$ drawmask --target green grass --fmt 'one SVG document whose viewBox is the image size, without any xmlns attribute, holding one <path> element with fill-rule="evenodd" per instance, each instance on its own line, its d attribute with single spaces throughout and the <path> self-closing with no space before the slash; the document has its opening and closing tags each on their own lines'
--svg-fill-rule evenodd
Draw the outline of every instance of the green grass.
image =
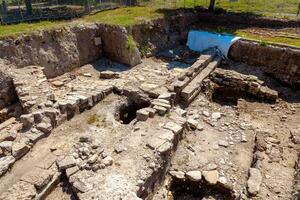
<svg viewBox="0 0 300 200">
<path fill-rule="evenodd" d="M 235 35 L 243 38 L 257 41 L 262 45 L 264 46 L 268 44 L 279 44 L 292 46 L 296 47 L 300 47 L 300 37 L 290 38 L 288 32 L 286 36 L 282 35 L 283 36 L 272 36 L 274 37 L 264 35 L 260 35 L 248 32 L 247 33 L 247 29 L 241 29 L 243 28 L 237 29 L 232 29 L 227 27 L 219 26 L 218 27 L 210 28 L 205 28 L 203 29 L 212 32 Z"/>
<path fill-rule="evenodd" d="M 126 8 L 121 8 L 113 10 L 98 12 L 97 14 L 93 15 L 89 15 L 82 18 L 82 20 L 83 20 L 87 22 L 96 22 L 112 24 L 126 26 L 128 26 L 146 21 L 165 16 L 161 13 L 157 11 L 159 10 L 149 7 L 124 7 Z"/>
<path fill-rule="evenodd" d="M 298 8 L 299 0 L 239 0 L 235 2 L 231 2 L 228 0 L 216 0 L 216 7 L 225 9 L 231 12 L 254 13 L 266 16 L 285 18 L 295 17 Z M 202 6 L 207 7 L 210 0 L 176 0 L 176 7 L 187 7 Z"/>
<path fill-rule="evenodd" d="M 45 30 L 49 29 L 56 28 L 66 25 L 66 22 L 60 22 L 42 21 L 44 22 L 32 23 L 22 23 L 14 25 L 0 25 L 0 37 L 18 35 L 22 33 L 28 33 L 39 30 Z"/>
<path fill-rule="evenodd" d="M 92 15 L 88 15 L 76 20 L 73 20 L 72 23 L 77 23 L 94 22 L 112 24 L 126 26 L 128 26 L 146 21 L 146 20 L 150 20 L 164 16 L 164 14 L 160 12 L 156 9 L 149 7 L 128 7 L 124 8 L 121 8 L 113 10 L 103 11 Z M 23 33 L 27 33 L 39 30 L 51 29 L 61 27 L 70 23 L 70 21 L 41 21 L 43 22 L 31 23 L 24 23 L 13 25 L 0 25 L 0 37 L 18 35 Z"/>
<path fill-rule="evenodd" d="M 132 52 L 133 50 L 134 52 L 134 50 L 137 46 L 132 35 L 129 35 L 128 38 L 127 42 L 127 46 L 128 50 Z"/>
<path fill-rule="evenodd" d="M 292 38 L 281 36 L 280 37 L 278 36 L 273 37 L 265 36 L 256 35 L 251 33 L 244 32 L 243 30 L 238 30 L 234 33 L 237 35 L 244 38 L 254 40 L 260 41 L 260 43 L 271 43 L 287 45 L 298 47 L 300 47 L 300 39 L 298 38 Z"/>
</svg>

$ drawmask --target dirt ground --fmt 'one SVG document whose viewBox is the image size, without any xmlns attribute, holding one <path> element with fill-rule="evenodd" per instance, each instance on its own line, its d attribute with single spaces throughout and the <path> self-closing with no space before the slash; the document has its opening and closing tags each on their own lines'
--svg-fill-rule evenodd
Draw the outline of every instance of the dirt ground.
<svg viewBox="0 0 300 200">
<path fill-rule="evenodd" d="M 223 62 L 219 68 L 254 76 L 270 88 L 278 92 L 279 98 L 273 103 L 254 96 L 231 96 L 225 92 L 220 96 L 213 88 L 205 87 L 189 106 L 183 105 L 180 99 L 170 103 L 170 110 L 163 115 L 157 115 L 144 121 L 137 119 L 137 110 L 147 107 L 160 95 L 168 93 L 173 81 L 183 73 L 187 72 L 192 64 L 186 59 L 179 59 L 164 53 L 162 57 L 147 58 L 139 65 L 130 69 L 106 59 L 102 59 L 94 63 L 88 64 L 56 78 L 48 80 L 51 90 L 58 99 L 66 98 L 75 88 L 114 85 L 114 91 L 93 107 L 78 114 L 53 130 L 50 135 L 37 142 L 25 156 L 14 164 L 10 171 L 0 178 L 0 194 L 8 194 L 0 199 L 13 199 L 9 194 L 11 186 L 22 181 L 28 183 L 24 177 L 38 169 L 61 173 L 59 182 L 52 187 L 45 199 L 49 200 L 60 199 L 122 199 L 126 200 L 149 199 L 157 200 L 212 199 L 297 199 L 299 194 L 296 175 L 299 171 L 298 165 L 300 145 L 299 146 L 300 96 L 299 91 L 282 85 L 256 68 L 239 63 Z M 77 165 L 61 169 L 61 163 L 71 156 L 75 157 Z M 104 79 L 98 78 L 103 71 L 113 72 L 116 77 Z M 26 190 L 15 199 L 31 199 L 32 193 Z M 89 160 L 90 165 L 80 164 L 85 159 Z M 98 150 L 100 156 L 91 161 Z M 208 76 L 204 82 L 213 83 Z M 90 152 L 84 156 L 82 150 Z M 99 161 L 96 168 L 92 164 Z M 235 101 L 228 101 L 231 97 Z M 14 193 L 21 193 L 17 189 Z"/>
</svg>

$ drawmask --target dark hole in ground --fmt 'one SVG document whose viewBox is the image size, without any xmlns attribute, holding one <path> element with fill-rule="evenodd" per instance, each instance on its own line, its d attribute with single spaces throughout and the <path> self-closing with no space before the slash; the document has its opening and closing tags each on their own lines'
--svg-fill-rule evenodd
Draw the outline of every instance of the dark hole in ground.
<svg viewBox="0 0 300 200">
<path fill-rule="evenodd" d="M 122 103 L 119 109 L 119 112 L 117 113 L 117 117 L 119 121 L 120 121 L 124 124 L 128 124 L 133 120 L 136 118 L 136 111 L 143 108 L 150 106 L 150 102 L 143 101 L 138 103 L 131 99 L 127 99 L 124 103 Z"/>
<path fill-rule="evenodd" d="M 250 102 L 257 102 L 270 103 L 274 103 L 271 101 L 266 99 L 260 98 L 257 96 L 252 95 L 246 92 L 233 89 L 232 89 L 228 87 L 221 86 L 214 88 L 212 95 L 212 100 L 217 103 L 224 106 L 226 105 L 231 106 L 237 106 L 239 98 L 240 99 L 244 99 Z"/>
<path fill-rule="evenodd" d="M 205 181 L 198 182 L 194 182 L 187 180 L 185 180 L 173 179 L 171 184 L 170 186 L 170 190 L 172 194 L 174 200 L 199 200 L 210 199 L 209 196 L 213 199 L 222 200 L 233 200 L 234 198 L 231 190 L 226 188 L 223 186 L 218 184 L 213 186 L 212 185 L 208 185 Z"/>
<path fill-rule="evenodd" d="M 238 92 L 229 88 L 222 87 L 218 87 L 214 89 L 212 96 L 212 100 L 215 102 L 219 103 L 221 105 L 228 105 L 232 106 L 233 105 L 237 105 L 238 99 L 240 97 L 240 93 L 239 95 Z"/>
</svg>

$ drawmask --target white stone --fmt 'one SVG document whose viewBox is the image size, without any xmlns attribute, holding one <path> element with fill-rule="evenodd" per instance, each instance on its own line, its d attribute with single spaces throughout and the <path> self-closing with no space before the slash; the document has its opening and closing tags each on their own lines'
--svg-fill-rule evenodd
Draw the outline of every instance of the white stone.
<svg viewBox="0 0 300 200">
<path fill-rule="evenodd" d="M 217 112 L 213 112 L 211 116 L 213 118 L 211 119 L 216 119 L 217 120 L 221 118 L 221 113 Z"/>
<path fill-rule="evenodd" d="M 176 178 L 182 180 L 185 178 L 185 173 L 181 171 L 171 171 L 169 172 L 171 176 Z"/>
<path fill-rule="evenodd" d="M 111 166 L 113 163 L 113 158 L 111 156 L 107 156 L 107 157 L 103 159 L 103 164 L 106 166 Z"/>
<path fill-rule="evenodd" d="M 260 189 L 261 181 L 262 183 L 262 178 L 261 174 L 259 170 L 255 168 L 250 168 L 249 174 L 249 178 L 247 182 L 247 188 L 248 192 L 252 195 L 257 195 Z"/>
<path fill-rule="evenodd" d="M 202 172 L 204 179 L 209 183 L 207 184 L 214 185 L 218 182 L 219 176 L 219 172 L 216 170 L 212 170 L 214 171 L 204 171 Z"/>
<path fill-rule="evenodd" d="M 192 171 L 190 171 L 186 173 L 186 177 L 190 180 L 195 182 L 199 182 L 202 178 L 202 175 L 200 171 L 196 170 Z"/>
<path fill-rule="evenodd" d="M 227 141 L 223 140 L 219 140 L 218 143 L 218 145 L 224 147 L 228 147 L 229 145 L 229 143 Z"/>
<path fill-rule="evenodd" d="M 209 117 L 210 115 L 208 111 L 203 111 L 202 113 L 205 117 Z"/>
</svg>

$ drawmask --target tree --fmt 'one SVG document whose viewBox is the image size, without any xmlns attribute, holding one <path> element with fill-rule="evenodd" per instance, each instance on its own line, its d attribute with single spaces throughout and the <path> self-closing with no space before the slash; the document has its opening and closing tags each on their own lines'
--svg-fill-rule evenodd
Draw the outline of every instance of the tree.
<svg viewBox="0 0 300 200">
<path fill-rule="evenodd" d="M 5 1 L 6 0 L 2 0 L 2 5 L 0 7 L 1 9 L 0 10 L 3 15 L 6 15 L 7 13 L 7 5 Z"/>
<path fill-rule="evenodd" d="M 25 2 L 27 13 L 28 15 L 32 15 L 32 1 L 30 0 L 25 0 Z"/>
<path fill-rule="evenodd" d="M 210 0 L 209 11 L 214 11 L 215 4 L 215 0 Z"/>
</svg>

